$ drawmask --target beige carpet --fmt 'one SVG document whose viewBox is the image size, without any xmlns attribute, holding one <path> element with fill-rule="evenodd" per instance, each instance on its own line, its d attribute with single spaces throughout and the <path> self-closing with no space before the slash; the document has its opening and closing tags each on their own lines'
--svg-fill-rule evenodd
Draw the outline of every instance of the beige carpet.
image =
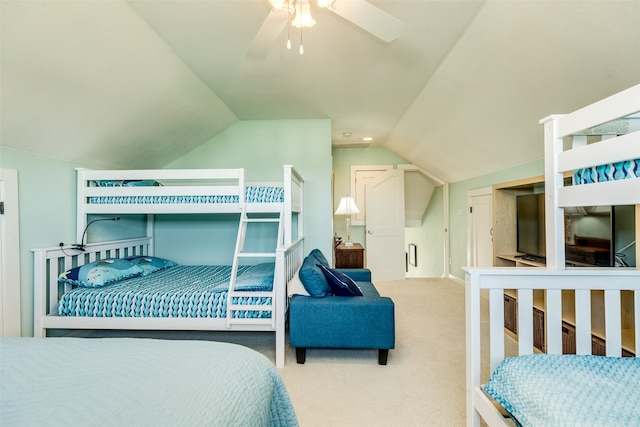
<svg viewBox="0 0 640 427">
<path fill-rule="evenodd" d="M 377 365 L 377 353 L 373 350 L 308 350 L 306 365 L 297 365 L 291 352 L 285 369 L 280 372 L 288 388 L 302 426 L 463 426 L 465 422 L 465 376 L 464 287 L 448 280 L 434 279 L 410 279 L 405 281 L 375 283 L 380 293 L 394 299 L 396 318 L 396 348 L 390 352 L 388 366 Z"/>
<path fill-rule="evenodd" d="M 394 299 L 396 320 L 396 348 L 390 351 L 388 365 L 377 365 L 377 350 L 348 350 L 308 349 L 305 365 L 296 364 L 294 350 L 288 347 L 286 366 L 280 371 L 292 399 L 301 427 L 328 426 L 465 426 L 465 331 L 464 286 L 446 279 L 408 279 L 404 281 L 375 283 L 380 293 Z M 254 332 L 169 332 L 96 331 L 73 333 L 84 336 L 131 336 L 176 339 L 207 339 L 238 343 L 256 349 L 274 361 L 275 354 L 273 334 Z"/>
</svg>

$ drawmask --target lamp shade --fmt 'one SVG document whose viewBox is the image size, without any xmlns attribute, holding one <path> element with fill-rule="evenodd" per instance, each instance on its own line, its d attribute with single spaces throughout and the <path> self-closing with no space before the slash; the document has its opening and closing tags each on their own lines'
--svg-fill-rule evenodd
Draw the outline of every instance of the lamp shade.
<svg viewBox="0 0 640 427">
<path fill-rule="evenodd" d="M 335 212 L 336 215 L 349 215 L 356 214 L 360 213 L 360 212 L 353 199 L 353 198 L 346 196 L 341 198 L 339 205 Z"/>
</svg>

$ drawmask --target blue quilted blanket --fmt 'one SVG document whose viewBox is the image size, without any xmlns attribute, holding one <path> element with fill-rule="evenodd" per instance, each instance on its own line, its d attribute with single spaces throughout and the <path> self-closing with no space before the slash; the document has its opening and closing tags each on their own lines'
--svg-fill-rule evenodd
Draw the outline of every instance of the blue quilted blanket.
<svg viewBox="0 0 640 427">
<path fill-rule="evenodd" d="M 484 388 L 485 392 L 497 401 L 523 426 L 578 426 L 582 427 L 591 426 L 603 427 L 608 426 L 640 426 L 640 358 L 620 358 L 597 356 L 536 354 L 505 359 L 496 369 Z"/>
<path fill-rule="evenodd" d="M 234 344 L 201 341 L 183 341 L 121 338 L 111 339 L 52 338 L 0 338 L 0 426 L 123 426 L 261 426 L 286 427 L 299 425 L 286 388 L 277 370 L 266 357 L 250 349 Z"/>
<path fill-rule="evenodd" d="M 59 315 L 64 316 L 117 317 L 179 317 L 222 318 L 226 317 L 227 295 L 231 266 L 195 266 L 177 265 L 146 276 L 139 276 L 98 288 L 75 288 L 63 295 L 58 304 L 57 310 Z M 272 289 L 274 274 L 274 263 L 264 263 L 253 266 L 240 266 L 238 270 L 237 289 L 249 291 L 268 291 Z M 272 305 L 271 297 L 241 297 L 240 304 L 257 305 L 256 310 L 236 312 L 234 317 L 251 318 L 264 318 L 271 317 L 271 312 L 258 310 L 260 305 Z"/>
<path fill-rule="evenodd" d="M 91 204 L 200 204 L 214 204 L 239 203 L 239 197 L 231 195 L 208 195 L 166 196 L 94 196 L 89 198 L 88 202 Z M 263 186 L 248 186 L 245 190 L 245 201 L 251 203 L 282 203 L 284 200 L 284 189 L 281 187 Z M 101 187 L 124 186 L 139 186 L 130 184 L 126 185 L 114 185 L 108 184 L 120 181 L 106 181 L 107 184 L 97 185 Z"/>
</svg>

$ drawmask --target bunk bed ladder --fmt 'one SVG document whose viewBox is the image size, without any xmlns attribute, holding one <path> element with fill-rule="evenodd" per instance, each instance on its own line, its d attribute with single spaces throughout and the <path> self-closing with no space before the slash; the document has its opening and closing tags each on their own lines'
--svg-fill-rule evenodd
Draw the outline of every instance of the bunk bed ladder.
<svg viewBox="0 0 640 427">
<path fill-rule="evenodd" d="M 275 270 L 274 274 L 274 280 L 271 291 L 238 291 L 236 287 L 239 266 L 241 258 L 271 258 L 276 261 L 276 249 L 282 244 L 284 235 L 284 227 L 283 223 L 284 213 L 281 209 L 277 217 L 266 217 L 250 216 L 245 203 L 241 214 L 234 256 L 233 260 L 227 299 L 227 326 L 247 324 L 253 325 L 260 324 L 270 325 L 275 329 L 275 313 L 276 293 Z M 278 223 L 277 239 L 273 252 L 245 252 L 244 247 L 248 225 L 254 223 Z M 241 298 L 271 298 L 271 305 L 260 305 L 258 310 L 256 305 L 242 304 Z M 241 317 L 243 311 L 259 311 L 272 314 L 267 318 L 247 318 Z"/>
</svg>

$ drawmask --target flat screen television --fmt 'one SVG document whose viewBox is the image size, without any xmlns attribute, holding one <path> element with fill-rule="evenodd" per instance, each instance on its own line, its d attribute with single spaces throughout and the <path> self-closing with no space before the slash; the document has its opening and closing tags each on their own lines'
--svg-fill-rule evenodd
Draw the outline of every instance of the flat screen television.
<svg viewBox="0 0 640 427">
<path fill-rule="evenodd" d="M 517 227 L 517 250 L 518 252 L 534 259 L 544 260 L 546 253 L 545 222 L 545 204 L 544 193 L 534 194 L 521 195 L 516 197 Z"/>
</svg>

